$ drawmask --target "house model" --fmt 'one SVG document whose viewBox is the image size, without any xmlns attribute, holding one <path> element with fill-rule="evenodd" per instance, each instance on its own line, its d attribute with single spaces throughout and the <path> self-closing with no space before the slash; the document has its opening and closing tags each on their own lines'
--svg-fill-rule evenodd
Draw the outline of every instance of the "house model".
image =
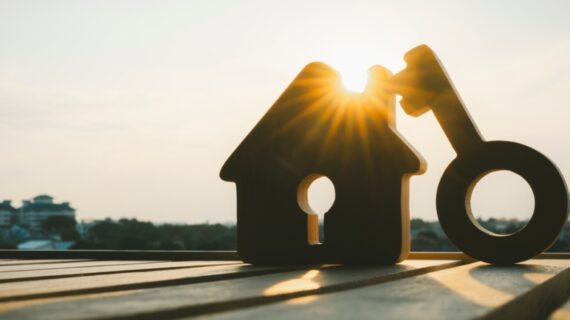
<svg viewBox="0 0 570 320">
<path fill-rule="evenodd" d="M 370 69 L 367 89 L 362 93 L 351 93 L 342 88 L 340 76 L 333 68 L 321 63 L 312 63 L 306 66 L 227 160 L 219 174 L 223 180 L 235 182 L 237 187 L 237 242 L 239 255 L 246 262 L 259 264 L 362 263 L 395 263 L 405 258 L 409 250 L 408 180 L 411 175 L 423 172 L 426 164 L 395 130 L 394 96 L 384 91 L 383 85 L 390 75 L 389 71 L 377 65 Z M 311 182 L 319 176 L 326 176 L 333 182 L 335 189 L 335 201 L 320 223 L 307 202 L 307 190 Z M 321 244 L 318 239 L 318 223 L 324 224 L 325 238 Z"/>
</svg>

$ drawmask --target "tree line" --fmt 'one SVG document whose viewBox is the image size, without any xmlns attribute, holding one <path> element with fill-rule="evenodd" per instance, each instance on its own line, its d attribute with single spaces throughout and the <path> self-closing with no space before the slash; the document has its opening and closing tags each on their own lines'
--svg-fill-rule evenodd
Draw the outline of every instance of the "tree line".
<svg viewBox="0 0 570 320">
<path fill-rule="evenodd" d="M 133 219 L 121 219 L 117 220 L 107 219 L 80 226 L 86 229 L 80 236 L 75 219 L 63 216 L 52 216 L 43 222 L 43 238 L 58 238 L 64 241 L 74 241 L 73 249 L 126 250 L 236 250 L 236 225 L 210 224 L 206 223 L 189 225 L 181 224 L 154 224 L 150 222 Z M 420 219 L 411 219 L 411 250 L 416 251 L 454 251 L 458 250 L 448 239 L 437 221 L 427 221 Z M 517 231 L 526 225 L 524 221 L 504 221 L 491 218 L 486 220 L 478 220 L 479 224 L 490 231 L 502 234 L 509 234 Z M 570 252 L 570 222 L 560 238 L 548 251 Z M 17 242 L 2 240 L 0 244 L 0 248 L 16 248 Z M 319 233 L 323 234 L 322 225 Z"/>
<path fill-rule="evenodd" d="M 164 224 L 156 225 L 150 222 L 139 221 L 135 219 L 121 219 L 116 221 L 109 219 L 93 224 L 84 238 L 76 242 L 72 249 L 145 250 L 236 250 L 236 244 L 235 237 L 236 233 L 235 226 L 228 226 L 220 224 L 198 224 L 190 225 Z"/>
</svg>

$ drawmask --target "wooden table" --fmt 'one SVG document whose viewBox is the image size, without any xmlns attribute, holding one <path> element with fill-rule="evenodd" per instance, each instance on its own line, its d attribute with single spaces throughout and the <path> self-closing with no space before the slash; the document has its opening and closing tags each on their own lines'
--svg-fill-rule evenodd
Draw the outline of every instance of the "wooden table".
<svg viewBox="0 0 570 320">
<path fill-rule="evenodd" d="M 417 254 L 402 263 L 394 266 L 350 267 L 331 265 L 307 267 L 263 267 L 244 264 L 237 260 L 201 260 L 183 261 L 149 260 L 138 260 L 50 259 L 0 259 L 0 319 L 183 319 L 193 317 L 219 319 L 308 319 L 312 318 L 345 319 L 469 319 L 473 318 L 504 319 L 570 319 L 570 256 L 564 254 L 543 256 L 517 265 L 503 267 L 472 261 L 460 254 Z M 220 254 L 217 258 L 232 258 L 236 255 Z"/>
</svg>

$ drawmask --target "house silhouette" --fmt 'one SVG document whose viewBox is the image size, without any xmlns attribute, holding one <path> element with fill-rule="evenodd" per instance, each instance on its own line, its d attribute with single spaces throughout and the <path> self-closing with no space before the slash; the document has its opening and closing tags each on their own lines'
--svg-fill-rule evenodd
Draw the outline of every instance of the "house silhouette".
<svg viewBox="0 0 570 320">
<path fill-rule="evenodd" d="M 394 96 L 383 91 L 383 84 L 391 74 L 381 66 L 373 66 L 369 72 L 369 81 L 366 91 L 358 94 L 348 92 L 342 88 L 339 74 L 329 66 L 316 62 L 306 66 L 227 160 L 220 173 L 221 179 L 235 182 L 237 187 L 237 242 L 239 255 L 245 262 L 265 264 L 348 263 L 394 263 L 406 257 L 409 247 L 408 182 L 410 175 L 421 173 L 426 164 L 395 130 Z M 320 176 L 327 176 L 335 186 L 335 201 L 323 220 L 326 238 L 322 244 L 318 243 L 316 216 L 307 205 L 306 191 L 310 182 Z"/>
</svg>

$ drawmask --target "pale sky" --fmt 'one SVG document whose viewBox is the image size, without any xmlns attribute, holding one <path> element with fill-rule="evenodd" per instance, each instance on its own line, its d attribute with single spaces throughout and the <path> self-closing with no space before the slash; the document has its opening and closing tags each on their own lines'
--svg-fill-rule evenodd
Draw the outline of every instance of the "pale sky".
<svg viewBox="0 0 570 320">
<path fill-rule="evenodd" d="M 380 64 L 396 72 L 404 67 L 403 53 L 420 44 L 429 44 L 440 57 L 485 138 L 517 141 L 534 147 L 552 159 L 566 177 L 570 176 L 570 154 L 568 148 L 570 105 L 570 1 L 282 1 L 86 1 L 0 1 L 0 199 L 12 199 L 16 204 L 43 192 L 70 203 L 78 210 L 78 218 L 133 217 L 144 220 L 177 222 L 232 221 L 236 219 L 235 185 L 219 180 L 219 171 L 225 160 L 306 63 L 320 60 L 338 69 L 365 73 L 372 64 Z M 418 118 L 409 117 L 398 107 L 398 130 L 428 161 L 428 172 L 411 180 L 411 216 L 436 220 L 435 197 L 437 184 L 446 165 L 455 157 L 452 150 L 431 112 Z M 473 209 L 482 216 L 529 217 L 533 204 L 530 189 L 518 176 L 498 173 L 482 181 L 474 196 Z"/>
</svg>

